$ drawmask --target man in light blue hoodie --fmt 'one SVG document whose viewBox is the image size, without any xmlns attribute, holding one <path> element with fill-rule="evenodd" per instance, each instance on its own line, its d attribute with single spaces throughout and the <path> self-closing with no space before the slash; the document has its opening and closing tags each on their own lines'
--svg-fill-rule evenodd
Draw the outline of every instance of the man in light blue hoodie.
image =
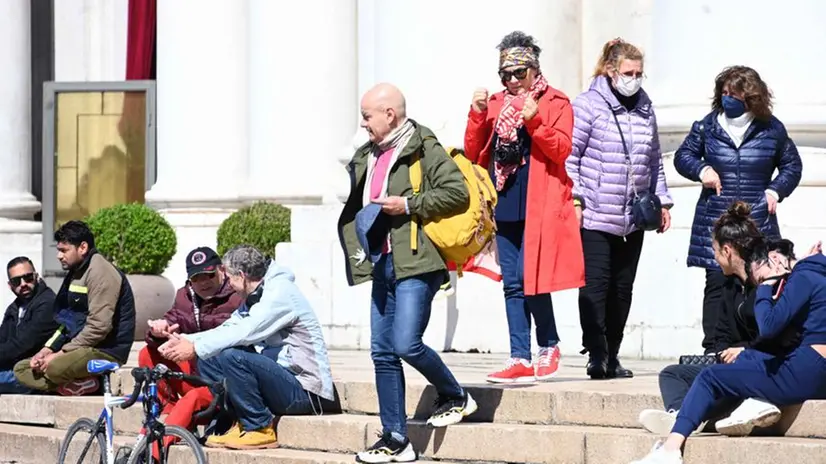
<svg viewBox="0 0 826 464">
<path fill-rule="evenodd" d="M 211 330 L 174 337 L 160 348 L 161 354 L 174 361 L 198 358 L 197 366 L 201 376 L 210 381 L 226 379 L 227 393 L 239 421 L 223 436 L 210 436 L 206 446 L 236 449 L 258 449 L 278 446 L 273 424 L 274 415 L 301 415 L 321 412 L 323 400 L 334 401 L 334 389 L 328 356 L 320 324 L 310 305 L 295 283 L 292 272 L 271 262 L 262 252 L 250 246 L 240 245 L 229 250 L 223 258 L 223 266 L 233 288 L 245 297 L 245 302 L 225 323 Z"/>
</svg>

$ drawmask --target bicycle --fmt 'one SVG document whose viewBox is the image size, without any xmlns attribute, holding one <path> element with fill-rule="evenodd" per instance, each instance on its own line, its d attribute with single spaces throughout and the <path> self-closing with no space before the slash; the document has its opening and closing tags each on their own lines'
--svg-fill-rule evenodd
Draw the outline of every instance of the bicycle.
<svg viewBox="0 0 826 464">
<path fill-rule="evenodd" d="M 113 444 L 114 434 L 114 425 L 113 412 L 114 406 L 125 410 L 138 402 L 142 402 L 145 418 L 143 424 L 145 434 L 139 437 L 128 456 L 127 464 L 153 463 L 152 452 L 156 441 L 159 445 L 159 461 L 166 464 L 169 450 L 161 446 L 165 437 L 171 437 L 190 448 L 189 456 L 194 456 L 196 464 L 207 464 L 207 459 L 198 437 L 188 430 L 177 426 L 166 426 L 158 420 L 161 410 L 157 382 L 161 380 L 178 379 L 192 384 L 197 387 L 209 387 L 213 393 L 213 399 L 207 408 L 193 416 L 193 421 L 196 422 L 213 414 L 224 395 L 223 383 L 210 383 L 199 377 L 169 370 L 167 366 L 159 364 L 153 368 L 133 368 L 131 373 L 135 381 L 133 392 L 127 396 L 113 396 L 111 390 L 110 375 L 118 371 L 121 367 L 116 363 L 104 360 L 92 360 L 87 363 L 87 370 L 90 374 L 101 376 L 104 390 L 103 402 L 104 407 L 97 421 L 87 418 L 80 418 L 68 428 L 59 452 L 58 464 L 66 464 L 73 436 L 81 432 L 88 432 L 90 435 L 79 455 L 78 464 L 85 462 L 86 455 L 97 441 L 98 458 L 91 461 L 101 464 L 116 464 L 116 455 Z"/>
</svg>

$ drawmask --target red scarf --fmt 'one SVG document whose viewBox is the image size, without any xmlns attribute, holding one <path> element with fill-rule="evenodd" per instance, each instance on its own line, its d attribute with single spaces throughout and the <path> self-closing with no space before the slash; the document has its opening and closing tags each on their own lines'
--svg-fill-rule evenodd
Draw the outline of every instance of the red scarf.
<svg viewBox="0 0 826 464">
<path fill-rule="evenodd" d="M 512 143 L 517 141 L 517 134 L 519 129 L 525 124 L 521 113 L 526 96 L 530 96 L 537 104 L 539 99 L 549 87 L 548 83 L 544 76 L 538 75 L 528 92 L 517 95 L 505 91 L 504 102 L 495 126 L 495 130 L 498 136 L 499 143 Z M 516 171 L 518 166 L 525 163 L 524 157 L 519 164 L 505 165 L 495 162 L 494 167 L 497 191 L 501 191 L 508 177 Z"/>
</svg>

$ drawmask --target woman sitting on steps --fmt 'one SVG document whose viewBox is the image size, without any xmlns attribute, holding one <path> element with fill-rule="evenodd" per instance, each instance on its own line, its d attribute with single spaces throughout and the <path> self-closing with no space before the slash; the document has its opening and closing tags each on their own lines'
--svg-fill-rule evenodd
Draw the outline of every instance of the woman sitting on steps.
<svg viewBox="0 0 826 464">
<path fill-rule="evenodd" d="M 815 399 L 826 399 L 826 256 L 818 253 L 798 261 L 777 256 L 753 263 L 751 269 L 756 281 L 760 283 L 756 291 L 754 310 L 760 336 L 770 338 L 776 337 L 789 327 L 799 327 L 801 334 L 801 344 L 786 356 L 774 356 L 749 348 L 740 353 L 734 363 L 713 365 L 703 370 L 694 382 L 685 399 L 669 436 L 664 442 L 657 443 L 649 454 L 634 464 L 678 464 L 683 462 L 681 451 L 688 436 L 696 429 L 718 401 L 727 398 L 758 398 L 778 406 L 792 405 Z M 713 230 L 713 246 L 717 261 L 743 258 L 734 247 L 720 244 L 719 235 L 725 219 L 732 225 L 738 221 L 747 228 L 750 210 L 745 203 L 737 202 L 728 209 L 727 214 L 715 223 Z"/>
</svg>

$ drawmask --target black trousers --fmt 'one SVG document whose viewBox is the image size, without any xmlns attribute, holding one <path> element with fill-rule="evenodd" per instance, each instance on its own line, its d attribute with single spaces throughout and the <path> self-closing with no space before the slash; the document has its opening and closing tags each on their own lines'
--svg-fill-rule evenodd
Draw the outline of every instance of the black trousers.
<svg viewBox="0 0 826 464">
<path fill-rule="evenodd" d="M 702 323 L 704 335 L 702 346 L 704 350 L 710 350 L 714 348 L 714 337 L 717 323 L 721 310 L 722 301 L 726 279 L 725 275 L 719 270 L 706 269 L 706 280 L 704 292 L 703 305 Z"/>
<path fill-rule="evenodd" d="M 580 321 L 583 334 L 583 347 L 590 353 L 590 357 L 598 359 L 616 358 L 623 338 L 623 334 L 630 310 L 634 283 L 643 242 L 644 232 L 638 231 L 624 237 L 597 231 L 581 229 L 585 268 L 586 284 L 579 290 L 579 301 Z"/>
</svg>

